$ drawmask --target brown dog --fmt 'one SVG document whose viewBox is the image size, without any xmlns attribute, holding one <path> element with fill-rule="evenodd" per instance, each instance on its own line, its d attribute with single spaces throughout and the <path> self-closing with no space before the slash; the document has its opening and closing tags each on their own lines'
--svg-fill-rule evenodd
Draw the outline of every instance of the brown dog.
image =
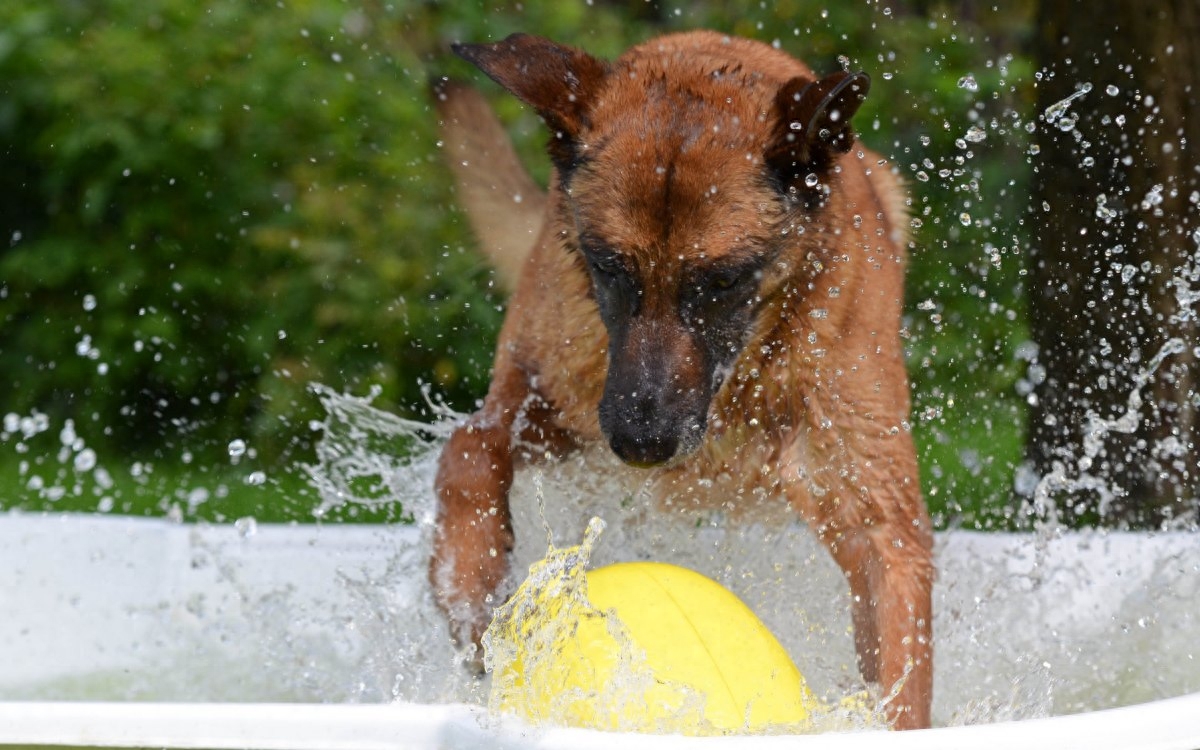
<svg viewBox="0 0 1200 750">
<path fill-rule="evenodd" d="M 800 62 L 766 45 L 706 31 L 653 38 L 610 63 L 543 39 L 518 34 L 493 45 L 457 45 L 454 50 L 537 111 L 549 127 L 554 177 L 545 197 L 525 175 L 493 115 L 471 90 L 448 85 L 439 92 L 444 134 L 469 216 L 514 294 L 501 332 L 491 385 L 482 409 L 456 430 L 442 453 L 437 481 L 439 508 L 430 578 L 459 641 L 478 641 L 505 580 L 513 541 L 507 497 L 516 463 L 603 439 L 623 461 L 652 473 L 658 494 L 723 505 L 780 496 L 809 523 L 849 578 L 858 659 L 865 679 L 899 691 L 889 710 L 898 729 L 929 726 L 932 687 L 931 526 L 920 493 L 908 420 L 910 400 L 900 337 L 906 217 L 902 190 L 878 156 L 854 145 L 850 122 L 870 86 L 866 74 L 840 72 L 818 79 Z"/>
</svg>

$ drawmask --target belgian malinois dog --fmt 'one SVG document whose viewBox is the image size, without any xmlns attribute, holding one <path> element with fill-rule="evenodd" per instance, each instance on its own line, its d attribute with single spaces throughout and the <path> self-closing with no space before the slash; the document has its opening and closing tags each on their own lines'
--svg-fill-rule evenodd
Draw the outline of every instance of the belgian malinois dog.
<svg viewBox="0 0 1200 750">
<path fill-rule="evenodd" d="M 429 578 L 459 642 L 477 642 L 504 592 L 513 542 L 508 497 L 515 465 L 603 440 L 623 462 L 644 471 L 656 495 L 722 506 L 779 498 L 810 525 L 849 579 L 857 655 L 864 679 L 897 693 L 887 709 L 897 729 L 929 726 L 932 687 L 932 527 L 921 496 L 909 423 L 909 391 L 900 334 L 907 223 L 905 194 L 885 161 L 856 143 L 850 122 L 870 88 L 867 74 L 839 71 L 818 78 L 804 63 L 769 45 L 710 32 L 689 32 L 651 39 L 610 62 L 542 38 L 517 34 L 495 44 L 456 45 L 453 49 L 537 112 L 548 127 L 553 176 L 545 194 L 527 177 L 494 115 L 475 91 L 446 81 L 437 91 L 444 140 L 469 219 L 512 295 L 496 349 L 493 378 L 482 408 L 455 429 L 440 458 L 436 487 L 439 506 Z"/>
</svg>

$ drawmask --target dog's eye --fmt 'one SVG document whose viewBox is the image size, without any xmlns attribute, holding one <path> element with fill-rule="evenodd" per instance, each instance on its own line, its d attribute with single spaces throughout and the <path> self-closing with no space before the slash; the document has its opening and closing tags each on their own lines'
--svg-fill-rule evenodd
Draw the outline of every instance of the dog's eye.
<svg viewBox="0 0 1200 750">
<path fill-rule="evenodd" d="M 588 262 L 593 272 L 603 276 L 614 277 L 622 274 L 622 269 L 618 263 L 609 258 L 591 258 Z"/>
<path fill-rule="evenodd" d="M 591 253 L 586 253 L 585 259 L 590 271 L 596 276 L 609 280 L 624 278 L 628 275 L 623 265 L 614 255 Z"/>
<path fill-rule="evenodd" d="M 713 276 L 708 279 L 708 288 L 711 293 L 719 294 L 729 292 L 737 289 L 741 287 L 749 280 L 754 278 L 755 274 L 743 271 L 730 270 Z"/>
<path fill-rule="evenodd" d="M 742 277 L 737 275 L 726 275 L 716 277 L 711 281 L 710 285 L 714 290 L 721 291 L 731 290 L 741 282 Z"/>
</svg>

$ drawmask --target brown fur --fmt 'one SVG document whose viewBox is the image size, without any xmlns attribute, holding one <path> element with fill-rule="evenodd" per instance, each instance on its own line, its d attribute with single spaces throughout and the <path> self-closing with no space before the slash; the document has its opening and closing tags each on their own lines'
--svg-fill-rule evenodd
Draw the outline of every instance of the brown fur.
<svg viewBox="0 0 1200 750">
<path fill-rule="evenodd" d="M 470 209 L 489 219 L 475 222 L 486 244 L 507 246 L 501 268 L 522 267 L 500 336 L 492 383 L 482 409 L 455 431 L 441 458 L 437 484 L 439 507 L 431 581 L 460 641 L 478 641 L 506 575 L 512 542 L 507 496 L 515 463 L 529 459 L 517 445 L 557 452 L 605 439 L 620 457 L 651 472 L 659 495 L 715 504 L 782 495 L 823 541 L 848 578 L 860 666 L 865 679 L 900 691 L 889 709 L 898 729 L 929 726 L 932 685 L 932 530 L 920 493 L 909 425 L 909 396 L 900 338 L 906 217 L 902 190 L 878 156 L 853 144 L 849 121 L 869 82 L 862 74 L 837 73 L 818 80 L 804 64 L 768 46 L 705 31 L 654 38 L 610 64 L 545 40 L 518 35 L 497 44 L 456 49 L 538 111 L 551 129 L 550 153 L 556 167 L 539 233 L 526 254 L 512 241 L 488 243 L 489 236 L 519 237 L 529 220 L 477 201 L 492 166 L 457 170 Z M 444 88 L 439 105 L 448 145 L 474 140 L 465 159 L 476 164 L 489 152 L 506 171 L 516 162 L 498 124 L 470 89 Z"/>
</svg>

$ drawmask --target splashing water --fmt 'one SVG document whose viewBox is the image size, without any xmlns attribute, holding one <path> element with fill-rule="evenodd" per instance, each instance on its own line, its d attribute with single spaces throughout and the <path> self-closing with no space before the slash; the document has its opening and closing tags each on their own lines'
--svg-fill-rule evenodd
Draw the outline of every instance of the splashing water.
<svg viewBox="0 0 1200 750">
<path fill-rule="evenodd" d="M 939 580 L 935 589 L 935 723 L 952 724 L 1012 720 L 1107 707 L 1200 689 L 1191 634 L 1200 623 L 1192 602 L 1200 593 L 1200 559 L 1192 534 L 1157 534 L 1152 543 L 1137 535 L 1110 532 L 1068 533 L 1061 530 L 1050 536 L 949 532 L 938 537 Z M 845 579 L 811 532 L 772 498 L 756 498 L 753 517 L 735 522 L 726 513 L 687 507 L 655 508 L 643 475 L 626 467 L 601 448 L 518 472 L 510 495 L 517 542 L 511 567 L 522 572 L 547 556 L 547 538 L 578 539 L 592 517 L 605 518 L 604 544 L 587 548 L 587 562 L 595 567 L 631 560 L 671 561 L 714 579 L 742 599 L 780 640 L 819 698 L 832 705 L 865 689 L 857 669 Z M 362 655 L 344 670 L 355 677 L 357 700 L 379 700 L 379 695 L 421 702 L 490 702 L 489 685 L 469 678 L 449 644 L 447 627 L 424 583 L 433 519 L 433 482 L 438 454 L 454 423 L 446 410 L 433 425 L 403 420 L 372 407 L 369 400 L 317 388 L 327 412 L 317 463 L 308 470 L 325 506 L 398 502 L 419 531 L 419 543 L 394 548 L 383 569 L 343 571 L 338 585 L 351 604 L 342 614 L 362 639 Z M 341 682 L 324 681 L 323 699 L 346 692 Z M 564 549 L 557 565 L 583 563 Z M 402 458 L 395 446 L 408 446 Z"/>
<path fill-rule="evenodd" d="M 1080 455 L 1076 459 L 1073 473 L 1064 460 L 1055 462 L 1052 470 L 1038 481 L 1031 500 L 1033 516 L 1051 526 L 1058 526 L 1058 509 L 1053 499 L 1060 492 L 1093 491 L 1100 497 L 1098 509 L 1101 514 L 1107 513 L 1118 492 L 1105 480 L 1090 473 L 1095 461 L 1102 451 L 1106 440 L 1113 433 L 1131 434 L 1138 429 L 1141 417 L 1140 413 L 1144 403 L 1142 392 L 1167 358 L 1186 350 L 1186 343 L 1181 338 L 1171 338 L 1166 341 L 1147 365 L 1136 373 L 1123 413 L 1111 418 L 1103 418 L 1090 409 L 1086 415 Z"/>
<path fill-rule="evenodd" d="M 881 701 L 865 690 L 826 706 L 814 700 L 799 676 L 802 712 L 790 715 L 804 718 L 782 722 L 750 718 L 749 707 L 741 730 L 721 728 L 708 719 L 705 694 L 658 674 L 615 610 L 601 610 L 590 601 L 586 571 L 606 522 L 593 516 L 580 545 L 559 549 L 551 542 L 544 558 L 530 565 L 528 576 L 504 605 L 498 608 L 483 638 L 484 662 L 492 680 L 488 706 L 493 715 L 516 713 L 536 726 L 582 726 L 610 731 L 707 736 L 746 732 L 757 734 L 798 734 L 886 727 L 885 705 L 899 693 L 900 685 Z M 612 645 L 600 650 L 612 660 L 602 659 L 587 646 L 575 645 L 594 642 Z M 540 500 L 542 483 L 534 478 Z"/>
<path fill-rule="evenodd" d="M 1087 94 L 1092 90 L 1093 86 L 1090 82 L 1085 82 L 1072 94 L 1046 108 L 1043 114 L 1045 121 L 1052 124 L 1060 120 L 1067 111 L 1073 102 Z"/>
<path fill-rule="evenodd" d="M 703 698 L 681 686 L 665 684 L 657 679 L 615 615 L 597 610 L 588 599 L 586 569 L 605 522 L 595 517 L 588 524 L 582 544 L 557 550 L 552 544 L 545 557 L 530 566 L 528 577 L 505 604 L 498 609 L 484 637 L 485 665 L 492 678 L 488 708 L 494 713 L 519 713 L 535 725 L 585 725 L 610 731 L 645 731 L 661 733 L 718 734 L 703 718 Z M 610 634 L 619 648 L 610 672 L 563 653 L 575 630 L 598 624 Z M 565 674 L 560 661 L 571 660 L 566 671 L 577 673 L 557 686 L 523 677 L 538 671 Z M 656 699 L 676 707 L 669 714 L 651 718 L 646 710 L 647 700 L 652 691 Z"/>
<path fill-rule="evenodd" d="M 316 448 L 317 461 L 303 468 L 311 485 L 318 490 L 321 500 L 312 513 L 320 519 L 334 509 L 349 504 L 373 508 L 384 506 L 404 508 L 410 519 L 415 511 L 431 513 L 433 467 L 441 445 L 453 429 L 454 412 L 429 402 L 435 420 L 428 423 L 404 419 L 370 406 L 379 391 L 375 388 L 365 397 L 346 396 L 318 383 L 309 388 L 319 399 L 326 413 L 324 421 L 311 425 L 323 435 Z"/>
<path fill-rule="evenodd" d="M 0 698 L 217 701 L 236 700 L 347 702 L 489 703 L 490 687 L 463 668 L 427 584 L 437 456 L 455 422 L 445 416 L 430 424 L 402 420 L 370 406 L 370 400 L 315 388 L 326 409 L 317 461 L 307 469 L 322 508 L 395 505 L 398 522 L 388 526 L 258 524 L 254 534 L 242 535 L 234 525 L 191 525 L 123 518 L 48 519 L 10 515 L 0 529 L 0 593 L 26 603 L 0 623 Z M 939 532 L 935 594 L 935 723 L 944 725 L 1020 719 L 1116 706 L 1200 690 L 1194 634 L 1200 629 L 1200 550 L 1193 533 L 1070 532 L 1060 528 L 1050 535 Z M 864 689 L 854 655 L 846 580 L 808 529 L 769 496 L 745 500 L 759 509 L 748 520 L 683 504 L 655 508 L 642 476 L 599 448 L 518 472 L 511 495 L 517 541 L 512 570 L 521 571 L 547 556 L 546 538 L 578 539 L 594 515 L 607 521 L 603 544 L 587 549 L 591 565 L 650 559 L 688 567 L 724 585 L 751 608 L 799 665 L 815 695 L 831 705 Z M 1074 462 L 1062 468 L 1063 481 L 1085 481 Z M 20 431 L 20 418 L 5 417 L 6 431 Z"/>
</svg>

